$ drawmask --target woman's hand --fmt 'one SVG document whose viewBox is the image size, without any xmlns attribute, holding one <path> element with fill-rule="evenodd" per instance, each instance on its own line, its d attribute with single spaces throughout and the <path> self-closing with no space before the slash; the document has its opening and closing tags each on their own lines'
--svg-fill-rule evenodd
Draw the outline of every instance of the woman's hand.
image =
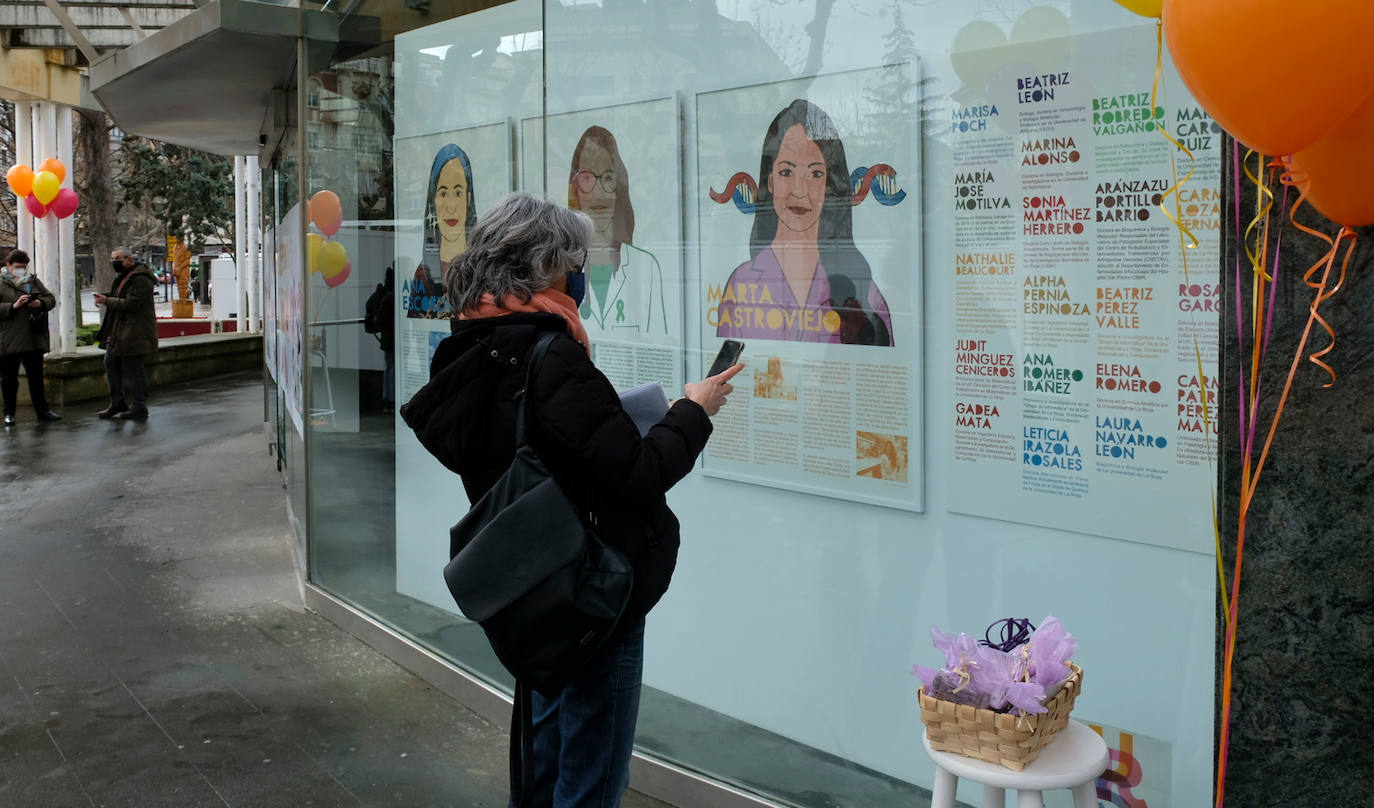
<svg viewBox="0 0 1374 808">
<path fill-rule="evenodd" d="M 28 294 L 22 294 L 11 304 L 15 308 L 21 308 L 27 305 L 31 298 Z"/>
<path fill-rule="evenodd" d="M 714 376 L 709 377 L 699 382 L 689 383 L 684 386 L 684 396 L 695 402 L 703 408 L 708 416 L 715 416 L 727 402 L 727 396 L 735 390 L 729 382 L 745 367 L 741 362 Z"/>
</svg>

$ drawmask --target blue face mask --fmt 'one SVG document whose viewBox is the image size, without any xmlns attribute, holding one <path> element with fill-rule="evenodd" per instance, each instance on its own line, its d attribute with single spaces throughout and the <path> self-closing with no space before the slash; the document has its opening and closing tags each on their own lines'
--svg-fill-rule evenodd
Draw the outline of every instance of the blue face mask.
<svg viewBox="0 0 1374 808">
<path fill-rule="evenodd" d="M 584 272 L 572 272 L 567 274 L 568 289 L 567 293 L 578 307 L 581 306 L 585 297 L 586 287 L 586 276 Z"/>
</svg>

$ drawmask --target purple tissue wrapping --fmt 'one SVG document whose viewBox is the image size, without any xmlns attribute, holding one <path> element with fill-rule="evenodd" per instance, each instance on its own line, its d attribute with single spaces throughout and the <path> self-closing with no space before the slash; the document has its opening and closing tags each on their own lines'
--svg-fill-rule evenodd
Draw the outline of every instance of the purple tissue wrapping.
<svg viewBox="0 0 1374 808">
<path fill-rule="evenodd" d="M 1045 618 L 1026 644 L 1017 650 L 1027 657 L 1030 680 L 1046 689 L 1054 687 L 1069 676 L 1071 672 L 1066 663 L 1077 653 L 1078 647 L 1076 640 L 1067 632 L 1057 618 L 1051 615 Z"/>
</svg>

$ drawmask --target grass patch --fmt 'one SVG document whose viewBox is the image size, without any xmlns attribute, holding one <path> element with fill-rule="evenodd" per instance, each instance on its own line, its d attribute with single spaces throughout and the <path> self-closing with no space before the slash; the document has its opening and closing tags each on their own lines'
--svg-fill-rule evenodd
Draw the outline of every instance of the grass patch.
<svg viewBox="0 0 1374 808">
<path fill-rule="evenodd" d="M 99 324 L 79 325 L 76 330 L 76 344 L 79 346 L 87 346 L 96 344 L 96 336 L 99 329 Z"/>
</svg>

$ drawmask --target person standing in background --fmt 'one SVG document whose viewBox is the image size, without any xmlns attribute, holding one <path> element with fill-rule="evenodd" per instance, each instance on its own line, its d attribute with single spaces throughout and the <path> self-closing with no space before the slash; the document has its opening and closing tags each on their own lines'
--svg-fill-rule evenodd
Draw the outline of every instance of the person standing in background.
<svg viewBox="0 0 1374 808">
<path fill-rule="evenodd" d="M 390 414 L 394 409 L 395 372 L 394 351 L 395 319 L 394 270 L 391 266 L 385 270 L 384 282 L 379 284 L 364 305 L 364 331 L 375 336 L 384 355 L 384 375 L 382 393 L 383 411 Z"/>
<path fill-rule="evenodd" d="M 3 420 L 5 428 L 14 426 L 18 391 L 18 374 L 21 363 L 27 376 L 31 402 L 39 421 L 58 421 L 62 416 L 49 409 L 45 396 L 43 370 L 43 357 L 50 349 L 47 314 L 56 306 L 55 297 L 29 269 L 30 258 L 23 250 L 13 250 L 6 259 L 4 269 L 0 271 L 0 390 L 3 394 Z"/>
<path fill-rule="evenodd" d="M 110 406 L 98 413 L 99 418 L 146 419 L 149 414 L 146 405 L 146 373 L 143 357 L 156 352 L 158 343 L 155 307 L 153 296 L 156 279 L 151 270 L 132 256 L 127 249 L 120 247 L 111 252 L 111 263 L 117 275 L 110 293 L 95 295 L 95 302 L 104 309 L 101 327 L 97 335 L 97 343 L 106 350 L 105 365 L 110 394 Z M 134 406 L 128 406 L 123 385 L 127 377 Z"/>
</svg>

